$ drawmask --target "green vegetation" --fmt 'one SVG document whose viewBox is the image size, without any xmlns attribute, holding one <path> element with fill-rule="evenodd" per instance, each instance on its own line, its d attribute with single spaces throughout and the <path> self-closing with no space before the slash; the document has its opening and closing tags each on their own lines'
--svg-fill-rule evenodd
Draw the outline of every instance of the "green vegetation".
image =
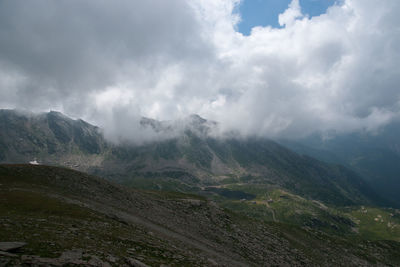
<svg viewBox="0 0 400 267">
<path fill-rule="evenodd" d="M 134 177 L 124 183 L 124 185 L 140 189 L 149 190 L 155 190 L 171 192 L 183 192 L 188 193 L 193 192 L 197 192 L 198 188 L 184 183 L 178 180 L 165 177 L 153 178 L 148 178 Z"/>
<path fill-rule="evenodd" d="M 50 198 L 36 192 L 22 191 L 16 189 L 9 191 L 2 191 L 0 197 L 0 213 L 6 215 L 21 213 L 30 216 L 67 216 L 79 219 L 87 219 L 92 214 L 89 210 L 81 208 L 77 205 L 69 204 L 53 198 Z"/>
<path fill-rule="evenodd" d="M 221 206 L 234 211 L 251 217 L 268 221 L 281 222 L 299 226 L 305 228 L 317 229 L 329 233 L 341 236 L 358 236 L 365 239 L 374 240 L 389 240 L 400 241 L 400 211 L 393 209 L 387 209 L 375 207 L 355 208 L 340 208 L 326 205 L 321 202 L 313 200 L 309 200 L 295 194 L 277 188 L 268 184 L 248 184 L 236 183 L 232 184 L 226 184 L 222 186 L 228 189 L 252 194 L 257 197 L 253 200 L 234 200 L 227 198 L 213 196 L 219 202 Z"/>
<path fill-rule="evenodd" d="M 361 208 L 350 211 L 350 214 L 355 218 L 358 223 L 359 233 L 364 237 L 373 240 L 392 240 L 400 242 L 400 219 L 394 215 L 400 214 L 400 210 L 388 209 L 386 210 L 381 208 L 361 207 Z"/>
<path fill-rule="evenodd" d="M 232 190 L 224 188 L 214 187 L 206 187 L 204 190 L 204 191 L 213 192 L 219 195 L 229 199 L 247 200 L 251 200 L 255 198 L 256 196 L 252 194 L 246 193 L 242 191 L 236 190 Z"/>
</svg>

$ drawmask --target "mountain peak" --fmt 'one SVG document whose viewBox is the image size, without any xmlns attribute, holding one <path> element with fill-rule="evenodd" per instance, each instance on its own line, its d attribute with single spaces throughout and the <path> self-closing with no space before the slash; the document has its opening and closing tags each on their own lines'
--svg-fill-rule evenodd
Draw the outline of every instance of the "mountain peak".
<svg viewBox="0 0 400 267">
<path fill-rule="evenodd" d="M 196 123 L 200 123 L 202 124 L 207 122 L 208 121 L 197 114 L 191 114 L 191 116 L 190 114 L 188 118 L 191 122 Z"/>
<path fill-rule="evenodd" d="M 61 119 L 68 120 L 72 121 L 73 119 L 58 111 L 54 111 L 52 110 L 47 113 L 47 114 L 48 117 L 52 117 Z"/>
</svg>

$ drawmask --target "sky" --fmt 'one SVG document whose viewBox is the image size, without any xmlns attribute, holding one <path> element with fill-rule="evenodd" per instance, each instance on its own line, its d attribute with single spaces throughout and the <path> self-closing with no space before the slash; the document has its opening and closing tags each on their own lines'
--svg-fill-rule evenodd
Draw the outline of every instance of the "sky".
<svg viewBox="0 0 400 267">
<path fill-rule="evenodd" d="M 270 26 L 276 28 L 281 28 L 278 19 L 279 15 L 285 11 L 291 2 L 290 0 L 244 0 L 237 6 L 236 11 L 240 15 L 241 19 L 237 26 L 237 30 L 244 35 L 248 35 L 251 33 L 251 29 L 256 26 Z M 300 0 L 301 11 L 302 11 L 304 15 L 309 17 L 318 16 L 325 13 L 328 8 L 338 2 L 334 0 Z"/>
<path fill-rule="evenodd" d="M 193 114 L 220 122 L 221 131 L 236 131 L 244 135 L 297 138 L 318 131 L 352 132 L 357 131 L 374 131 L 400 117 L 400 0 L 348 0 L 329 2 L 325 0 L 281 1 L 277 8 L 277 0 L 264 0 L 260 8 L 254 7 L 256 0 L 149 0 L 143 1 L 135 0 L 32 0 L 0 0 L 0 108 L 13 108 L 30 110 L 36 112 L 56 110 L 76 118 L 82 118 L 103 128 L 107 138 L 114 139 L 138 139 L 138 121 L 144 116 L 160 120 L 174 120 Z"/>
</svg>

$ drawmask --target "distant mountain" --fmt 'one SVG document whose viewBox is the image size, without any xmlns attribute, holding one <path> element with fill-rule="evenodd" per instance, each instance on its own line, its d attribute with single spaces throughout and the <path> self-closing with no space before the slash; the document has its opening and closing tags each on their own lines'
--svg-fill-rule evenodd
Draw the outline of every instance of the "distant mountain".
<svg viewBox="0 0 400 267">
<path fill-rule="evenodd" d="M 344 265 L 367 266 L 384 265 L 395 266 L 400 264 L 398 256 L 399 243 L 387 241 L 364 241 L 359 239 L 335 237 L 321 232 L 278 223 L 267 223 L 241 216 L 223 209 L 213 202 L 198 196 L 168 192 L 142 191 L 124 187 L 87 174 L 63 168 L 28 165 L 0 165 L 0 224 L 2 228 L 0 232 L 0 264 L 6 266 L 163 266 L 297 266 L 304 265 L 311 266 Z"/>
<path fill-rule="evenodd" d="M 293 141 L 284 140 L 279 142 L 297 153 L 310 156 L 330 163 L 341 164 L 355 171 L 369 183 L 378 193 L 395 202 L 397 207 L 400 207 L 400 122 L 395 122 L 376 132 L 372 133 L 368 132 L 345 134 L 332 134 L 327 138 L 320 134 L 316 134 L 299 140 Z"/>
<path fill-rule="evenodd" d="M 218 126 L 217 122 L 210 122 L 197 115 L 193 115 L 184 120 L 176 122 L 160 122 L 144 118 L 141 123 L 143 127 L 150 127 L 159 133 L 174 131 L 174 135 L 165 140 L 139 145 L 122 144 L 116 145 L 109 143 L 103 138 L 100 129 L 81 120 L 73 120 L 57 112 L 35 115 L 22 114 L 15 111 L 4 110 L 0 112 L 0 144 L 1 150 L 0 161 L 8 163 L 26 163 L 36 159 L 39 163 L 45 164 L 65 166 L 99 175 L 122 183 L 136 186 L 141 183 L 147 185 L 152 184 L 166 190 L 178 190 L 188 192 L 197 192 L 210 186 L 217 186 L 230 180 L 248 184 L 269 184 L 310 199 L 319 200 L 329 204 L 339 205 L 374 204 L 384 202 L 366 184 L 361 178 L 351 171 L 338 165 L 327 164 L 309 157 L 299 155 L 270 140 L 257 138 L 216 137 L 213 133 Z"/>
<path fill-rule="evenodd" d="M 40 163 L 56 164 L 85 169 L 91 166 L 98 164 L 99 156 L 107 151 L 108 145 L 104 139 L 98 128 L 87 123 L 82 120 L 73 120 L 58 112 L 51 112 L 37 115 L 18 112 L 13 110 L 0 110 L 0 161 L 7 162 L 27 162 L 37 159 Z"/>
</svg>

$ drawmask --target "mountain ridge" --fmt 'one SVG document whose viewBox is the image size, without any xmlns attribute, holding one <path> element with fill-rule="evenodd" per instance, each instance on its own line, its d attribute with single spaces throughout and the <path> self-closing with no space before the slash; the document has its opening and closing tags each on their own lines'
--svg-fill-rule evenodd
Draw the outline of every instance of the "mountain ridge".
<svg viewBox="0 0 400 267">
<path fill-rule="evenodd" d="M 215 185 L 228 178 L 239 179 L 250 176 L 249 183 L 270 183 L 307 197 L 338 205 L 350 205 L 358 203 L 370 203 L 382 201 L 358 176 L 342 167 L 327 164 L 311 158 L 299 155 L 270 140 L 261 138 L 216 138 L 204 135 L 215 122 L 209 122 L 196 115 L 189 118 L 189 125 L 180 136 L 143 145 L 115 145 L 105 140 L 99 128 L 80 120 L 72 120 L 60 113 L 52 112 L 38 116 L 26 117 L 11 111 L 0 111 L 0 145 L 3 149 L 1 161 L 6 162 L 26 163 L 34 159 L 45 164 L 64 166 L 106 177 L 126 184 L 138 177 L 163 177 L 198 188 L 209 185 Z M 147 120 L 152 126 L 161 124 Z M 161 128 L 169 130 L 171 126 Z M 200 129 L 201 134 L 196 133 Z"/>
<path fill-rule="evenodd" d="M 400 161 L 400 144 L 399 140 L 400 132 L 400 121 L 395 121 L 376 132 L 369 132 L 342 134 L 330 134 L 329 138 L 324 138 L 322 134 L 316 134 L 302 139 L 290 141 L 288 140 L 280 140 L 281 144 L 295 151 L 300 154 L 311 156 L 318 159 L 335 164 L 341 164 L 346 167 L 353 170 L 362 177 L 381 194 L 388 198 L 398 207 L 400 207 L 400 199 L 398 193 L 400 189 L 399 185 Z"/>
</svg>

